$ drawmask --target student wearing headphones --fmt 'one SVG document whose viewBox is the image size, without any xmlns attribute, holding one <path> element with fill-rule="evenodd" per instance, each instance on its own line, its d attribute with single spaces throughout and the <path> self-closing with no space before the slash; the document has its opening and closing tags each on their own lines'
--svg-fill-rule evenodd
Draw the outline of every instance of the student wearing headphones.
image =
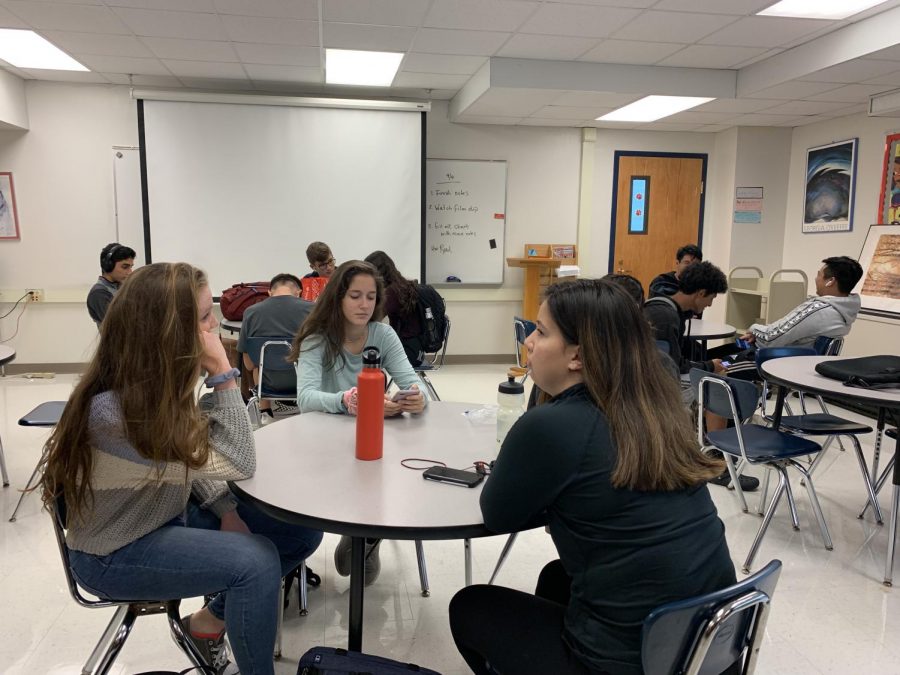
<svg viewBox="0 0 900 675">
<path fill-rule="evenodd" d="M 122 283 L 133 272 L 136 253 L 132 248 L 116 243 L 110 243 L 102 249 L 100 256 L 101 275 L 88 293 L 86 304 L 91 318 L 99 327 L 105 315 L 110 302 Z"/>
</svg>

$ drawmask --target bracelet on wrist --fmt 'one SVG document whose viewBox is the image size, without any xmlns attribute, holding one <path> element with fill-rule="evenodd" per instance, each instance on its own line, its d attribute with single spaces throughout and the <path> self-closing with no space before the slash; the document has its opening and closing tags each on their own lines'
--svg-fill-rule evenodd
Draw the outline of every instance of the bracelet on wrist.
<svg viewBox="0 0 900 675">
<path fill-rule="evenodd" d="M 207 377 L 204 382 L 205 386 L 210 388 L 227 382 L 236 378 L 240 375 L 240 371 L 236 368 L 232 368 L 217 375 Z"/>
</svg>

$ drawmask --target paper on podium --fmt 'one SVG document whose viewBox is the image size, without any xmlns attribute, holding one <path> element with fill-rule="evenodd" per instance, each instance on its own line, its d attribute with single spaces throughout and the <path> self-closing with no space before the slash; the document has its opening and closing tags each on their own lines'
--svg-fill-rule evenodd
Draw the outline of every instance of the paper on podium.
<svg viewBox="0 0 900 675">
<path fill-rule="evenodd" d="M 580 267 L 577 265 L 560 265 L 557 270 L 557 277 L 575 277 L 579 276 L 580 272 Z"/>
</svg>

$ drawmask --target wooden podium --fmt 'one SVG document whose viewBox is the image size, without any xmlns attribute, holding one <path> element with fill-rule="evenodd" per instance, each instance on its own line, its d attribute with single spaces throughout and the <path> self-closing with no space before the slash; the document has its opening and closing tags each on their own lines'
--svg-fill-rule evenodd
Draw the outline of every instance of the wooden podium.
<svg viewBox="0 0 900 675">
<path fill-rule="evenodd" d="M 523 305 L 522 318 L 532 321 L 536 320 L 540 303 L 541 289 L 556 280 L 555 271 L 563 264 L 577 265 L 577 245 L 539 244 L 525 244 L 525 257 L 507 258 L 507 266 L 522 268 L 525 273 L 523 292 Z"/>
</svg>

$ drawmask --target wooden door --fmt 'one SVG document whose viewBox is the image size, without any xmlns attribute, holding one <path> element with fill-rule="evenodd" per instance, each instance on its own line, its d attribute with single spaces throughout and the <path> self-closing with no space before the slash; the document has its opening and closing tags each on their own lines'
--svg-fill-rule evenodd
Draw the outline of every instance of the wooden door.
<svg viewBox="0 0 900 675">
<path fill-rule="evenodd" d="M 616 153 L 612 238 L 610 249 L 610 272 L 626 273 L 638 278 L 647 292 L 651 280 L 660 273 L 673 270 L 676 250 L 686 244 L 697 244 L 701 241 L 706 155 L 652 155 L 648 153 Z M 643 216 L 643 222 L 638 218 L 632 223 L 632 203 L 639 205 L 635 212 Z M 632 178 L 645 178 L 649 180 L 634 182 L 636 194 L 632 194 Z"/>
</svg>

